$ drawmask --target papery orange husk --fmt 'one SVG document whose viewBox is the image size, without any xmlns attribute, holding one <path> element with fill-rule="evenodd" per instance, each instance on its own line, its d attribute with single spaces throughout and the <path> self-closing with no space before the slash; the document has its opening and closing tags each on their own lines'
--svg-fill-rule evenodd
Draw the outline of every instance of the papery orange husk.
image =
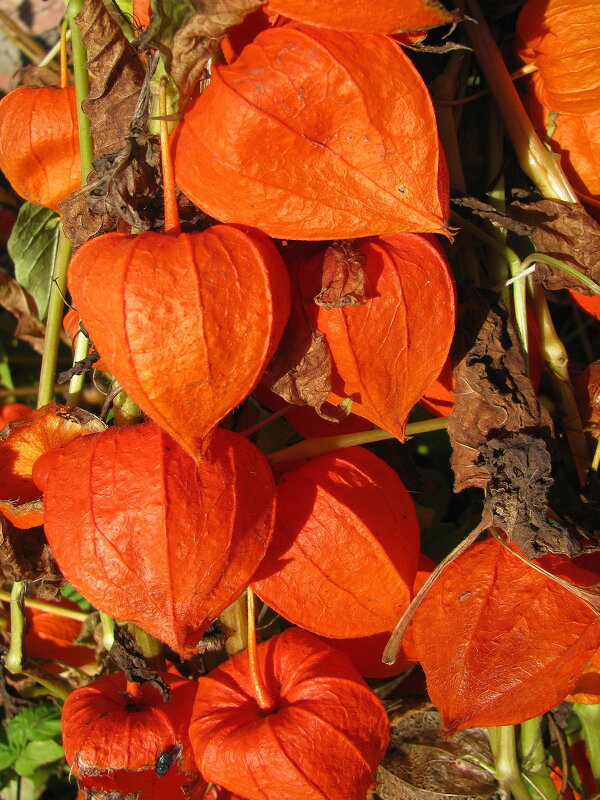
<svg viewBox="0 0 600 800">
<path fill-rule="evenodd" d="M 380 679 L 392 677 L 401 674 L 418 662 L 418 656 L 414 643 L 414 637 L 411 623 L 404 634 L 400 651 L 394 664 L 389 665 L 382 662 L 382 658 L 384 649 L 392 633 L 391 629 L 384 633 L 366 637 L 355 637 L 343 639 L 336 639 L 324 637 L 319 637 L 330 646 L 346 655 L 352 662 L 359 674 L 366 678 L 375 678 Z M 419 559 L 419 565 L 413 588 L 413 595 L 420 589 L 435 567 L 435 563 L 425 555 L 421 553 Z"/>
<path fill-rule="evenodd" d="M 600 704 L 600 651 L 597 651 L 583 670 L 575 686 L 566 699 L 572 702 L 587 704 Z"/>
<path fill-rule="evenodd" d="M 9 403 L 0 405 L 0 428 L 11 422 L 14 422 L 24 417 L 32 411 L 31 407 L 22 403 Z"/>
<path fill-rule="evenodd" d="M 509 549 L 494 539 L 489 539 L 472 547 L 449 565 L 434 584 L 416 613 L 413 624 L 416 648 L 427 679 L 428 693 L 441 714 L 446 733 L 472 726 L 495 726 L 516 724 L 541 714 L 564 699 L 574 687 L 583 669 L 600 646 L 600 620 L 592 609 L 568 590 L 522 561 Z M 600 582 L 600 553 L 594 553 L 572 560 L 562 556 L 545 556 L 536 560 L 535 564 L 577 586 L 591 586 Z"/>
<path fill-rule="evenodd" d="M 81 174 L 75 89 L 72 85 L 65 88 L 22 86 L 8 93 L 0 102 L 0 168 L 16 192 L 26 200 L 58 211 L 58 204 L 74 191 L 81 187 Z"/>
<path fill-rule="evenodd" d="M 384 36 L 343 33 L 293 23 L 263 31 L 230 66 L 214 66 L 210 85 L 190 107 L 174 134 L 174 163 L 177 182 L 182 191 L 202 209 L 222 221 L 250 224 L 277 238 L 311 240 L 357 237 L 402 231 L 447 232 L 438 179 L 440 156 L 435 117 L 429 92 L 410 61 L 396 44 Z"/>
<path fill-rule="evenodd" d="M 0 512 L 18 528 L 30 528 L 43 523 L 44 518 L 40 491 L 33 481 L 32 474 L 35 463 L 45 452 L 63 447 L 75 438 L 104 430 L 105 426 L 98 418 L 86 411 L 71 408 L 53 402 L 10 423 L 0 430 L 0 470 L 2 474 L 2 497 L 0 501 Z"/>
<path fill-rule="evenodd" d="M 412 499 L 397 474 L 383 461 L 363 448 L 355 447 L 322 455 L 293 465 L 280 476 L 277 489 L 277 517 L 272 544 L 254 576 L 252 587 L 262 600 L 291 622 L 324 636 L 339 638 L 371 635 L 390 630 L 408 604 L 417 569 L 419 549 L 419 529 Z"/>
<path fill-rule="evenodd" d="M 57 673 L 63 670 L 65 666 L 80 667 L 90 664 L 95 666 L 95 650 L 92 646 L 74 644 L 75 640 L 82 634 L 82 621 L 58 615 L 48 611 L 26 607 L 25 612 L 26 621 L 25 650 L 28 655 L 42 661 L 45 670 Z M 74 604 L 64 600 L 59 604 L 63 607 L 77 608 Z"/>
<path fill-rule="evenodd" d="M 596 319 L 600 321 L 600 295 L 596 295 L 588 296 L 569 288 L 569 292 L 574 302 L 584 311 Z"/>
<path fill-rule="evenodd" d="M 259 668 L 277 708 L 270 713 L 262 712 L 254 697 L 247 653 L 242 652 L 200 680 L 189 733 L 198 766 L 205 778 L 251 800 L 363 800 L 389 739 L 389 724 L 383 707 L 346 658 L 307 632 L 291 628 L 258 647 Z"/>
<path fill-rule="evenodd" d="M 164 673 L 160 676 L 169 686 L 172 699 L 165 701 L 157 688 L 149 683 L 136 687 L 133 695 L 123 673 L 104 676 L 70 694 L 65 701 L 62 716 L 62 733 L 66 759 L 82 790 L 86 792 L 118 792 L 120 796 L 134 797 L 138 800 L 183 800 L 201 800 L 207 787 L 195 765 L 188 734 L 192 706 L 196 690 L 196 683 Z M 180 752 L 163 775 L 157 773 L 160 755 L 166 752 Z"/>
<path fill-rule="evenodd" d="M 597 0 L 528 0 L 521 11 L 517 23 L 517 52 L 524 61 L 535 64 L 539 71 L 541 97 L 544 104 L 553 111 L 569 114 L 594 114 L 600 112 L 600 17 Z"/>
<path fill-rule="evenodd" d="M 321 288 L 321 277 L 328 251 L 293 266 L 292 285 L 299 285 L 306 312 L 318 330 L 324 333 L 333 359 L 332 390 L 331 402 L 339 402 L 348 397 L 352 399 L 352 411 L 403 440 L 408 414 L 440 374 L 446 361 L 453 336 L 455 320 L 455 294 L 453 280 L 446 261 L 438 247 L 424 237 L 412 234 L 399 234 L 394 236 L 376 237 L 361 242 L 360 251 L 366 255 L 365 290 L 368 300 L 364 305 L 351 305 L 328 309 L 315 305 L 312 300 Z"/>
<path fill-rule="evenodd" d="M 273 244 L 260 231 L 248 232 L 232 226 L 218 225 L 199 233 L 171 234 L 149 232 L 138 235 L 112 233 L 87 241 L 76 253 L 69 268 L 69 288 L 89 334 L 107 367 L 134 402 L 193 456 L 198 458 L 200 441 L 230 411 L 248 395 L 258 381 L 277 344 L 289 313 L 289 279 L 283 262 Z M 107 264 L 111 271 L 107 281 Z"/>
<path fill-rule="evenodd" d="M 63 574 L 95 607 L 114 617 L 133 622 L 186 658 L 195 653 L 203 631 L 246 587 L 268 547 L 274 524 L 275 489 L 270 467 L 261 452 L 243 436 L 218 428 L 205 444 L 202 464 L 197 468 L 195 461 L 153 422 L 118 429 L 113 428 L 63 449 L 44 491 L 46 536 Z"/>
<path fill-rule="evenodd" d="M 400 3 L 395 0 L 378 0 L 377 5 L 373 7 L 366 7 L 363 0 L 330 0 L 326 3 L 319 0 L 269 0 L 268 7 L 292 19 L 312 25 L 346 31 L 387 34 L 405 31 L 420 31 L 437 26 L 458 21 L 458 15 L 449 11 L 436 0 L 404 0 Z"/>
<path fill-rule="evenodd" d="M 246 16 L 243 22 L 229 29 L 221 44 L 222 51 L 227 63 L 232 63 L 240 54 L 245 46 L 251 43 L 260 32 L 274 26 L 280 26 L 287 23 L 288 19 L 272 11 L 266 6 L 262 6 Z"/>
</svg>

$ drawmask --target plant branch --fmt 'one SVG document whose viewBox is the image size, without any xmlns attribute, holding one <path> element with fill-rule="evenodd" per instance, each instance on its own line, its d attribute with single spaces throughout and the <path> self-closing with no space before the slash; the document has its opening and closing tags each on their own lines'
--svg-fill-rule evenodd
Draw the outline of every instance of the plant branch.
<svg viewBox="0 0 600 800">
<path fill-rule="evenodd" d="M 514 800 L 531 800 L 531 796 L 523 780 L 518 762 L 516 748 L 515 726 L 488 727 L 488 732 L 492 751 L 494 758 L 496 773 L 501 786 L 513 796 Z"/>
<path fill-rule="evenodd" d="M 270 712 L 275 709 L 276 703 L 268 690 L 261 673 L 258 661 L 256 638 L 255 609 L 255 596 L 252 589 L 248 586 L 247 593 L 248 642 L 247 648 L 249 663 L 249 669 L 251 681 L 256 701 L 260 708 L 265 712 Z"/>
<path fill-rule="evenodd" d="M 573 709 L 581 722 L 583 738 L 586 744 L 587 752 L 589 761 L 596 783 L 598 791 L 600 791 L 600 704 L 587 704 L 573 703 Z"/>
<path fill-rule="evenodd" d="M 553 800 L 558 797 L 558 793 L 550 776 L 547 763 L 547 757 L 542 738 L 542 731 L 543 717 L 539 716 L 523 722 L 520 726 L 520 737 L 519 746 L 521 758 L 521 768 L 538 792 L 542 800 Z"/>
</svg>

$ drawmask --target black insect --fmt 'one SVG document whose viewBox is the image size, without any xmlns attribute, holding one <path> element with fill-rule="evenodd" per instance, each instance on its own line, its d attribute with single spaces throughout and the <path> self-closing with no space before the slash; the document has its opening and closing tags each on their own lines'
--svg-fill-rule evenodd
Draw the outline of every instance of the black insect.
<svg viewBox="0 0 600 800">
<path fill-rule="evenodd" d="M 157 776 L 161 777 L 165 776 L 170 767 L 180 758 L 183 749 L 181 745 L 175 745 L 160 753 L 156 759 L 156 765 L 155 769 Z"/>
</svg>

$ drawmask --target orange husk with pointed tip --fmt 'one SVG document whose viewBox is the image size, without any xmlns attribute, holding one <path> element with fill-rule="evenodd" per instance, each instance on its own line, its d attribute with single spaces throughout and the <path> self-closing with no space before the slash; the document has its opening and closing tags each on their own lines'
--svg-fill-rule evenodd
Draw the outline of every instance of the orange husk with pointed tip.
<svg viewBox="0 0 600 800">
<path fill-rule="evenodd" d="M 319 456 L 293 465 L 280 476 L 277 489 L 277 516 L 273 542 L 250 584 L 257 595 L 286 619 L 317 634 L 337 638 L 372 635 L 390 630 L 409 603 L 419 555 L 419 530 L 412 499 L 397 474 L 383 461 L 363 448 L 353 447 Z"/>
<path fill-rule="evenodd" d="M 496 539 L 489 539 L 472 547 L 447 566 L 424 599 L 415 616 L 413 625 L 416 647 L 427 678 L 428 693 L 442 716 L 446 733 L 472 726 L 495 726 L 516 724 L 543 713 L 564 699 L 573 689 L 583 669 L 600 646 L 600 621 L 596 613 L 576 595 L 525 563 Z M 579 587 L 593 586 L 600 581 L 600 553 L 593 553 L 572 560 L 562 556 L 545 556 L 536 560 L 535 564 Z"/>
<path fill-rule="evenodd" d="M 566 698 L 568 701 L 590 705 L 600 704 L 600 651 L 597 651 L 583 670 L 575 686 L 570 694 Z"/>
<path fill-rule="evenodd" d="M 351 410 L 402 440 L 410 411 L 441 373 L 449 352 L 455 325 L 455 293 L 453 280 L 447 264 L 437 245 L 420 236 L 412 234 L 398 234 L 393 236 L 375 237 L 361 242 L 360 250 L 366 256 L 365 275 L 367 303 L 326 309 L 311 302 L 320 290 L 327 250 L 308 260 L 295 263 L 292 284 L 299 283 L 305 310 L 315 327 L 324 334 L 333 359 L 332 392 L 330 403 L 352 398 Z"/>
<path fill-rule="evenodd" d="M 273 244 L 259 231 L 248 232 L 233 226 L 217 225 L 200 233 L 174 234 L 148 232 L 138 235 L 111 233 L 90 240 L 75 252 L 69 271 L 69 286 L 74 302 L 105 365 L 135 403 L 193 456 L 198 458 L 201 441 L 218 422 L 253 390 L 276 347 L 289 313 L 289 278 L 282 260 Z"/>
<path fill-rule="evenodd" d="M 81 187 L 81 174 L 75 90 L 74 86 L 61 87 L 39 87 L 21 86 L 7 94 L 0 102 L 0 168 L 16 192 L 27 201 L 59 211 L 58 204 L 74 191 Z"/>
<path fill-rule="evenodd" d="M 44 519 L 41 491 L 32 478 L 36 462 L 46 452 L 63 447 L 76 438 L 104 430 L 105 425 L 94 415 L 81 409 L 75 409 L 53 402 L 35 411 L 31 411 L 0 430 L 0 470 L 2 474 L 2 497 L 0 501 L 0 512 L 18 528 L 24 529 L 43 524 Z"/>
<path fill-rule="evenodd" d="M 517 22 L 517 52 L 524 61 L 535 64 L 538 69 L 541 82 L 541 96 L 545 105 L 554 111 L 567 114 L 594 114 L 600 112 L 600 17 L 597 0 L 528 0 L 522 9 Z"/>
<path fill-rule="evenodd" d="M 131 686 L 122 673 L 102 676 L 88 685 L 71 692 L 64 704 L 62 715 L 62 734 L 66 760 L 86 796 L 101 797 L 101 793 L 117 793 L 119 797 L 135 797 L 139 800 L 177 800 L 184 798 L 199 800 L 204 797 L 206 785 L 194 762 L 188 732 L 196 686 L 195 682 L 164 673 L 159 676 L 168 684 L 171 697 L 167 702 L 153 683 Z M 164 774 L 158 774 L 157 767 L 159 756 L 167 751 L 178 753 Z"/>
<path fill-rule="evenodd" d="M 319 0 L 269 0 L 268 7 L 290 18 L 307 24 L 345 31 L 386 34 L 407 31 L 420 31 L 457 21 L 458 15 L 449 11 L 436 0 L 404 0 L 400 3 L 396 0 L 378 0 L 376 8 L 366 9 L 363 0 L 330 0 L 326 3 Z"/>
<path fill-rule="evenodd" d="M 210 85 L 190 107 L 174 134 L 173 148 L 176 179 L 181 190 L 203 210 L 222 221 L 250 224 L 277 238 L 311 240 L 358 237 L 402 231 L 448 232 L 438 186 L 440 151 L 433 105 L 421 77 L 396 43 L 381 35 L 342 33 L 293 23 L 263 31 L 230 66 L 215 66 Z"/>
<path fill-rule="evenodd" d="M 568 289 L 571 296 L 576 305 L 588 314 L 600 321 L 600 295 L 596 295 L 588 296 L 576 291 L 577 290 Z"/>
<path fill-rule="evenodd" d="M 242 652 L 200 680 L 189 733 L 198 767 L 206 779 L 250 800 L 363 800 L 389 739 L 389 725 L 384 708 L 346 658 L 307 632 L 292 627 L 257 647 L 259 668 L 269 692 L 277 704 L 274 711 L 265 714 L 255 699 L 247 652 Z"/>
<path fill-rule="evenodd" d="M 267 549 L 274 525 L 275 488 L 270 467 L 261 452 L 243 436 L 218 428 L 204 444 L 202 464 L 197 468 L 195 461 L 153 422 L 118 429 L 114 428 L 65 448 L 47 481 L 44 494 L 46 536 L 63 574 L 95 607 L 111 616 L 135 623 L 185 657 L 193 655 L 204 630 L 246 587 Z"/>
</svg>

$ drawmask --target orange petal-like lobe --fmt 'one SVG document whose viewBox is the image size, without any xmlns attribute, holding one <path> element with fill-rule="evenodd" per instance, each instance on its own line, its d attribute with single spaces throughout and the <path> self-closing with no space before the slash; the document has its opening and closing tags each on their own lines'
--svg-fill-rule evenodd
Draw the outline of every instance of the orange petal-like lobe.
<svg viewBox="0 0 600 800">
<path fill-rule="evenodd" d="M 214 67 L 211 83 L 185 114 L 174 135 L 174 160 L 177 182 L 182 191 L 206 212 L 222 221 L 252 225 L 275 237 L 308 240 L 360 237 L 402 231 L 446 232 L 443 200 L 438 192 L 439 146 L 435 117 L 429 93 L 415 68 L 393 40 L 377 35 L 344 33 L 292 24 L 263 31 L 231 65 Z"/>
<path fill-rule="evenodd" d="M 244 437 L 218 428 L 206 443 L 200 466 L 153 422 L 120 429 L 111 429 L 66 447 L 45 488 L 45 531 L 53 553 L 64 575 L 94 606 L 116 618 L 134 622 L 184 656 L 192 655 L 206 626 L 244 590 L 266 551 L 273 530 L 275 491 L 271 470 L 262 453 Z"/>
</svg>

